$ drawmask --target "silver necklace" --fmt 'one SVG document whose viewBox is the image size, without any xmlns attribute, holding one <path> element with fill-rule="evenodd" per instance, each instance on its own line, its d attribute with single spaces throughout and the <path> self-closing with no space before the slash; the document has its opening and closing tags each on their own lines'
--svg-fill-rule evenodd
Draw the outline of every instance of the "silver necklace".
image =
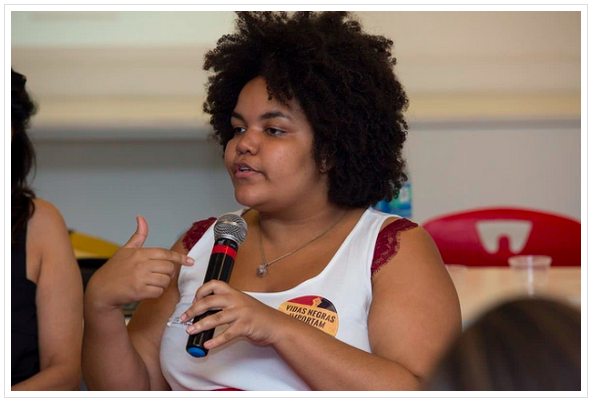
<svg viewBox="0 0 592 401">
<path fill-rule="evenodd" d="M 258 267 L 256 273 L 258 277 L 264 277 L 268 272 L 268 267 L 273 264 L 283 259 L 304 248 L 322 237 L 327 234 L 342 220 L 348 210 L 346 209 L 342 215 L 326 230 L 319 235 L 293 250 L 267 263 L 266 260 L 263 248 L 262 237 L 260 226 L 260 218 L 258 217 L 259 221 L 259 225 L 258 236 L 262 263 Z"/>
</svg>

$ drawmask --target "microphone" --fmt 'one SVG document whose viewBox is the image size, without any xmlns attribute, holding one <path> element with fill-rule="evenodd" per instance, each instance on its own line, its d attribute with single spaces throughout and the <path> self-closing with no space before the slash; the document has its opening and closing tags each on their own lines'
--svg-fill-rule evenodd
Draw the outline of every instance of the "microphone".
<svg viewBox="0 0 592 401">
<path fill-rule="evenodd" d="M 245 240 L 247 233 L 247 225 L 244 219 L 238 215 L 229 213 L 222 216 L 217 220 L 214 226 L 214 234 L 215 240 L 205 277 L 203 282 L 205 283 L 213 279 L 228 282 L 230 277 L 239 245 Z M 186 349 L 188 353 L 194 357 L 205 357 L 209 351 L 202 345 L 207 341 L 212 338 L 215 328 L 199 333 L 190 335 L 187 342 Z M 194 317 L 193 324 L 204 318 L 218 312 L 218 311 L 210 310 L 201 315 Z"/>
</svg>

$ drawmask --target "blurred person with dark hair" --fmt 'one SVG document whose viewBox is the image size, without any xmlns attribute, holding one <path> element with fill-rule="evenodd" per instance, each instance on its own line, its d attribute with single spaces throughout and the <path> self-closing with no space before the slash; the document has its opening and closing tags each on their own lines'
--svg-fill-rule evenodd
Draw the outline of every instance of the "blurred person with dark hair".
<svg viewBox="0 0 592 401">
<path fill-rule="evenodd" d="M 554 300 L 526 298 L 505 302 L 486 313 L 467 329 L 462 334 L 451 346 L 432 374 L 424 389 L 438 391 L 581 391 L 581 312 L 569 306 Z"/>
<path fill-rule="evenodd" d="M 11 93 L 11 218 L 12 222 L 11 239 L 11 390 L 79 390 L 81 385 L 81 349 L 83 325 L 82 320 L 83 295 L 81 275 L 73 251 L 65 223 L 59 211 L 50 203 L 36 197 L 27 180 L 35 162 L 35 153 L 27 132 L 29 122 L 36 109 L 25 87 L 26 77 L 12 70 Z"/>
<path fill-rule="evenodd" d="M 124 249 L 110 260 L 90 279 L 85 298 L 84 375 L 89 389 L 172 390 L 417 390 L 428 370 L 461 328 L 459 300 L 433 240 L 420 226 L 406 219 L 373 210 L 372 206 L 382 199 L 396 197 L 405 179 L 402 151 L 408 128 L 403 115 L 408 103 L 405 91 L 393 71 L 392 40 L 365 33 L 354 16 L 346 12 L 239 12 L 235 33 L 223 36 L 205 58 L 204 69 L 212 71 L 204 107 L 224 155 L 236 200 L 246 208 L 234 213 L 243 216 L 249 231 L 237 254 L 229 284 L 215 279 L 202 285 L 214 239 L 213 218 L 199 221 L 171 248 L 186 254 L 196 261 L 193 266 L 157 266 L 148 258 L 142 259 L 142 249 Z M 203 344 L 210 351 L 205 358 L 195 358 L 186 352 L 188 333 L 196 333 L 216 327 L 215 337 Z M 126 329 L 120 305 L 143 299 Z M 131 243 L 140 244 L 147 231 L 142 220 Z M 221 311 L 192 324 L 193 318 L 209 310 Z"/>
</svg>

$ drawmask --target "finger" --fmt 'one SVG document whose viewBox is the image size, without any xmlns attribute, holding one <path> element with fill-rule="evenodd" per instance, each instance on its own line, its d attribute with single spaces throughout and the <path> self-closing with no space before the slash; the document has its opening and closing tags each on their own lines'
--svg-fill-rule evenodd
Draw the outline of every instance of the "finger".
<svg viewBox="0 0 592 401">
<path fill-rule="evenodd" d="M 164 288 L 163 288 L 159 286 L 146 285 L 144 288 L 144 294 L 143 299 L 154 299 L 160 297 L 164 292 Z"/>
<path fill-rule="evenodd" d="M 158 287 L 165 289 L 168 287 L 172 280 L 171 275 L 166 274 L 154 273 L 155 274 L 150 274 L 146 279 L 145 281 L 146 285 Z"/>
<path fill-rule="evenodd" d="M 242 335 L 238 330 L 237 325 L 231 326 L 221 334 L 217 335 L 203 344 L 205 348 L 209 350 L 223 345 Z"/>
<path fill-rule="evenodd" d="M 149 259 L 156 260 L 164 260 L 172 262 L 179 265 L 187 265 L 189 266 L 193 265 L 194 261 L 193 259 L 184 254 L 177 252 L 164 248 L 145 248 L 146 255 Z"/>
<path fill-rule="evenodd" d="M 227 283 L 223 281 L 217 280 L 211 280 L 199 287 L 195 295 L 194 299 L 194 303 L 199 301 L 213 294 L 228 294 L 233 288 Z"/>
<path fill-rule="evenodd" d="M 149 260 L 143 262 L 146 272 L 152 274 L 163 274 L 168 276 L 171 278 L 173 277 L 176 271 L 176 265 L 172 262 L 165 260 Z"/>
<path fill-rule="evenodd" d="M 215 313 L 208 316 L 190 325 L 186 328 L 187 333 L 192 334 L 198 333 L 215 328 L 222 325 L 228 324 L 230 325 L 238 319 L 238 315 L 232 310 L 220 310 Z"/>
<path fill-rule="evenodd" d="M 137 224 L 137 228 L 136 232 L 132 235 L 128 241 L 123 247 L 128 248 L 137 248 L 142 247 L 148 235 L 148 226 L 146 221 L 141 215 L 136 217 Z"/>
<path fill-rule="evenodd" d="M 180 316 L 180 320 L 187 321 L 208 311 L 213 311 L 226 309 L 232 306 L 230 299 L 227 295 L 211 295 L 193 304 Z"/>
</svg>

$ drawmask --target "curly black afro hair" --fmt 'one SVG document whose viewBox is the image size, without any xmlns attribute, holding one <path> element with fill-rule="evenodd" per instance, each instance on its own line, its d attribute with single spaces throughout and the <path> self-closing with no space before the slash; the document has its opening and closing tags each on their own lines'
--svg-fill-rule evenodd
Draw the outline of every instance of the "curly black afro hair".
<svg viewBox="0 0 592 401">
<path fill-rule="evenodd" d="M 408 126 L 403 114 L 409 104 L 404 89 L 392 70 L 397 61 L 391 54 L 392 41 L 382 36 L 372 35 L 363 32 L 359 23 L 347 12 L 237 12 L 236 33 L 225 35 L 219 39 L 215 48 L 205 55 L 204 69 L 215 72 L 208 80 L 208 95 L 203 107 L 205 113 L 209 113 L 214 137 L 224 148 L 233 137 L 230 120 L 240 92 L 247 82 L 259 76 L 266 80 L 270 96 L 285 104 L 294 97 L 298 100 L 314 130 L 313 156 L 318 166 L 328 165 L 329 200 L 337 205 L 351 207 L 368 207 L 384 199 L 390 200 L 397 195 L 406 179 L 402 149 L 406 137 Z"/>
</svg>

